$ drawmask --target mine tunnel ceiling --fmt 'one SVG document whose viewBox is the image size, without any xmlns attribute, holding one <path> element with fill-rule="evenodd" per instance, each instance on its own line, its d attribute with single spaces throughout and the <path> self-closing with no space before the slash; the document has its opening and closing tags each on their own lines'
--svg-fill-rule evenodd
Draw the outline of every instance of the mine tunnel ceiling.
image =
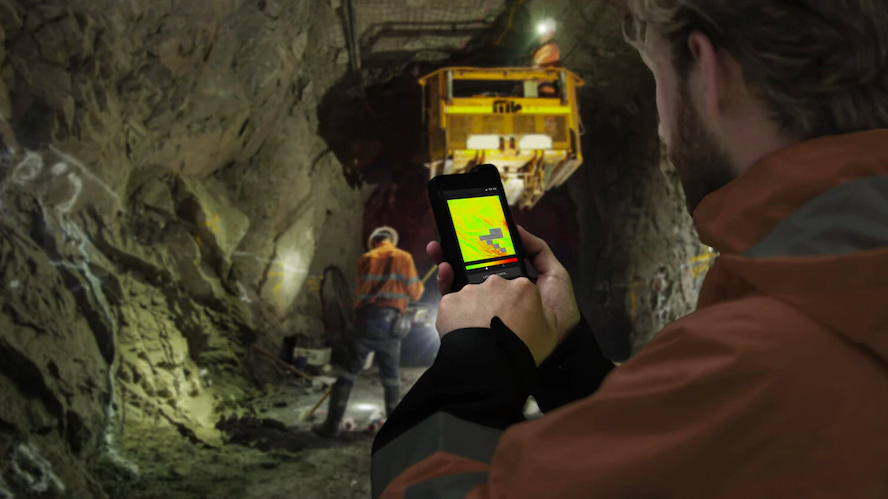
<svg viewBox="0 0 888 499">
<path fill-rule="evenodd" d="M 422 166 L 428 161 L 427 133 L 419 121 L 423 99 L 416 78 L 448 65 L 485 67 L 526 66 L 538 41 L 537 26 L 541 20 L 554 19 L 558 25 L 556 37 L 563 56 L 563 65 L 586 80 L 580 91 L 580 109 L 585 128 L 596 128 L 596 122 L 613 122 L 621 114 L 638 114 L 643 107 L 649 111 L 653 100 L 653 80 L 635 51 L 624 42 L 622 33 L 623 7 L 607 1 L 553 0 L 454 2 L 411 1 L 404 4 L 387 0 L 354 3 L 355 32 L 361 34 L 358 41 L 362 81 L 346 78 L 321 106 L 321 134 L 345 166 L 351 183 L 363 173 L 368 184 L 380 186 L 366 208 L 365 237 L 374 224 L 395 223 L 405 229 L 404 245 L 425 264 L 423 246 L 435 233 L 425 225 L 434 225 L 433 219 L 417 217 L 427 208 L 419 202 L 390 207 L 386 216 L 373 216 L 378 197 L 404 196 L 424 190 L 428 169 Z M 586 165 L 580 168 L 595 168 L 592 160 L 601 141 L 588 135 L 583 139 Z M 342 18 L 343 29 L 336 31 L 337 43 L 350 47 L 345 35 L 350 32 L 346 18 Z M 387 171 L 377 175 L 364 169 L 375 161 Z M 343 64 L 354 50 L 342 49 L 339 62 Z M 402 213 L 414 213 L 415 223 L 403 221 Z M 357 98 L 360 87 L 367 98 Z M 348 172 L 353 165 L 362 172 Z M 385 183 L 400 184 L 390 188 Z"/>
<path fill-rule="evenodd" d="M 636 107 L 639 96 L 650 95 L 652 80 L 634 50 L 625 43 L 621 28 L 626 8 L 613 0 L 543 0 L 509 1 L 500 0 L 458 1 L 409 0 L 405 3 L 391 0 L 357 1 L 353 8 L 361 65 L 370 78 L 384 67 L 402 67 L 412 62 L 425 62 L 436 65 L 484 61 L 484 65 L 525 65 L 535 42 L 537 22 L 546 19 L 554 19 L 558 26 L 556 39 L 561 47 L 563 64 L 586 80 L 586 92 L 594 92 L 610 106 L 625 106 Z M 335 35 L 341 38 L 335 42 L 347 47 L 348 19 L 343 19 L 344 28 Z"/>
</svg>

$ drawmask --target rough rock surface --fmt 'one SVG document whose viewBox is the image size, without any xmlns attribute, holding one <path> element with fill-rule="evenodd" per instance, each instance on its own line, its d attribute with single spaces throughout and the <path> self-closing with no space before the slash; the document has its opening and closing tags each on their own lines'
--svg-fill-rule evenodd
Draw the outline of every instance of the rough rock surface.
<svg viewBox="0 0 888 499">
<path fill-rule="evenodd" d="M 250 400 L 258 416 L 223 420 L 218 425 L 224 432 L 222 438 L 227 445 L 194 445 L 170 427 L 143 421 L 131 423 L 119 443 L 121 452 L 142 463 L 138 477 L 129 477 L 112 468 L 103 468 L 97 474 L 110 497 L 141 499 L 202 499 L 216 497 L 247 499 L 365 499 L 370 496 L 370 453 L 373 434 L 367 431 L 369 422 L 379 414 L 383 389 L 379 381 L 379 372 L 372 368 L 359 376 L 350 399 L 351 403 L 346 417 L 355 423 L 355 430 L 336 440 L 325 439 L 310 433 L 309 428 L 326 416 L 326 407 L 319 408 L 312 419 L 305 420 L 300 416 L 312 408 L 325 387 L 334 378 L 316 378 L 313 383 L 296 381 L 282 383 Z M 424 369 L 407 368 L 401 370 L 401 383 L 406 391 L 423 374 Z M 371 412 L 362 406 L 374 407 Z"/>
<path fill-rule="evenodd" d="M 667 159 L 656 134 L 657 123 L 655 105 L 652 101 L 635 114 L 612 108 L 586 124 L 589 156 L 584 167 L 568 184 L 577 203 L 582 251 L 574 281 L 581 307 L 593 323 L 608 354 L 619 361 L 630 357 L 646 344 L 665 326 L 694 310 L 702 281 L 714 256 L 699 240 L 686 207 L 677 174 Z M 630 149 L 621 144 L 634 144 Z"/>
<path fill-rule="evenodd" d="M 665 157 L 659 140 L 654 81 L 635 50 L 623 41 L 621 25 L 625 11 L 621 2 L 580 2 L 569 0 L 533 2 L 531 15 L 539 18 L 552 15 L 560 24 L 559 37 L 565 65 L 585 78 L 587 85 L 581 89 L 581 110 L 586 132 L 583 137 L 584 165 L 567 183 L 576 204 L 580 236 L 577 264 L 574 281 L 581 307 L 594 325 L 607 354 L 616 360 L 625 360 L 644 346 L 667 324 L 694 311 L 702 279 L 715 256 L 699 242 L 693 222 L 687 211 L 678 176 Z"/>
<path fill-rule="evenodd" d="M 377 64 L 414 58 L 439 59 L 460 48 L 502 8 L 503 1 L 457 2 L 447 7 L 406 0 L 360 2 L 356 15 L 358 48 L 350 51 L 342 2 L 305 0 L 158 0 L 0 0 L 0 264 L 3 294 L 0 318 L 0 497 L 104 497 L 102 486 L 94 480 L 95 470 L 112 467 L 131 477 L 139 470 L 116 450 L 127 429 L 155 425 L 186 437 L 190 443 L 213 445 L 220 437 L 213 427 L 220 418 L 255 416 L 246 402 L 257 386 L 250 378 L 249 346 L 255 342 L 277 350 L 288 335 L 321 334 L 320 306 L 312 282 L 328 264 L 337 264 L 351 276 L 362 245 L 362 208 L 366 192 L 349 180 L 319 132 L 318 104 L 333 91 L 358 94 L 347 73 L 357 52 L 370 64 L 364 74 L 371 79 L 393 71 Z"/>
<path fill-rule="evenodd" d="M 590 81 L 584 92 L 586 166 L 556 195 L 575 199 L 549 200 L 544 212 L 523 214 L 529 225 L 539 215 L 567 218 L 576 205 L 577 219 L 540 227 L 544 236 L 579 228 L 579 251 L 576 235 L 552 242 L 576 274 L 579 298 L 607 340 L 631 329 L 636 349 L 666 321 L 689 311 L 698 281 L 683 265 L 699 251 L 674 178 L 660 158 L 649 76 L 618 37 L 620 12 L 610 4 L 564 0 L 478 1 L 375 0 L 356 3 L 355 46 L 351 45 L 344 3 L 338 0 L 0 0 L 0 360 L 0 497 L 114 497 L 103 481 L 107 474 L 130 481 L 121 490 L 138 490 L 142 481 L 136 461 L 158 459 L 165 450 L 186 454 L 197 448 L 208 467 L 222 438 L 214 426 L 221 419 L 258 417 L 250 403 L 262 381 L 249 347 L 256 342 L 274 351 L 291 335 L 320 335 L 322 325 L 316 278 L 328 265 L 337 264 L 350 276 L 365 239 L 363 208 L 425 220 L 421 191 L 395 197 L 398 169 L 388 168 L 389 179 L 362 178 L 355 166 L 375 160 L 380 142 L 402 135 L 390 131 L 355 132 L 350 106 L 368 105 L 353 73 L 360 55 L 363 84 L 388 80 L 419 60 L 428 66 L 509 30 L 521 39 L 519 19 L 553 15 L 563 22 L 565 61 Z M 423 162 L 411 148 L 397 147 L 393 159 L 407 169 Z M 392 91 L 387 98 L 402 101 L 404 114 L 418 115 L 417 104 Z M 265 457 L 253 453 L 249 465 L 275 474 Z M 311 466 L 330 466 L 330 454 L 305 458 Z M 417 231 L 416 248 L 432 233 Z M 403 175 L 420 186 L 423 174 Z"/>
</svg>

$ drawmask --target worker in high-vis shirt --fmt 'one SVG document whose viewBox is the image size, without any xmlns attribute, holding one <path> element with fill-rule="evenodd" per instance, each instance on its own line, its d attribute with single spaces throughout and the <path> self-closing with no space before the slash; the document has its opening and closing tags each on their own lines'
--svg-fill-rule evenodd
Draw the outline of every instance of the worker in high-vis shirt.
<svg viewBox="0 0 888 499">
<path fill-rule="evenodd" d="M 316 434 L 331 438 L 336 437 L 346 409 L 351 390 L 370 353 L 374 351 L 384 389 L 386 414 L 391 414 L 400 399 L 400 387 L 399 364 L 401 339 L 395 329 L 395 324 L 400 315 L 404 313 L 410 301 L 417 301 L 424 293 L 424 286 L 420 281 L 412 256 L 408 253 L 397 248 L 398 234 L 395 229 L 386 226 L 375 229 L 368 240 L 369 251 L 359 259 L 357 281 L 357 295 L 354 305 L 355 309 L 354 350 L 358 355 L 350 360 L 346 373 L 339 376 L 331 391 L 327 417 L 323 423 L 312 428 Z"/>
<path fill-rule="evenodd" d="M 561 66 L 561 56 L 560 49 L 555 39 L 556 25 L 554 20 L 546 20 L 538 26 L 539 44 L 532 56 L 532 67 L 535 69 L 547 69 Z"/>
<path fill-rule="evenodd" d="M 601 354 L 592 330 L 580 313 L 568 273 L 543 241 L 518 228 L 524 250 L 538 274 L 536 281 L 495 277 L 452 293 L 453 268 L 443 261 L 439 243 L 429 243 L 428 254 L 439 263 L 438 282 L 443 296 L 436 318 L 442 341 L 435 361 L 407 394 L 373 441 L 372 497 L 387 499 L 674 499 L 888 499 L 888 28 L 888 2 L 869 0 L 628 0 L 624 34 L 654 77 L 660 136 L 679 180 L 700 241 L 719 254 L 701 286 L 696 310 L 668 325 L 628 361 L 616 368 Z M 522 410 L 532 394 L 545 416 L 526 422 Z M 684 280 L 676 264 L 675 284 Z"/>
<path fill-rule="evenodd" d="M 549 69 L 561 66 L 561 54 L 560 49 L 555 39 L 556 24 L 554 20 L 546 20 L 539 24 L 538 29 L 539 42 L 531 57 L 531 67 L 534 69 Z M 556 97 L 558 92 L 555 81 L 529 81 L 525 83 L 525 97 L 529 98 L 546 97 Z"/>
</svg>

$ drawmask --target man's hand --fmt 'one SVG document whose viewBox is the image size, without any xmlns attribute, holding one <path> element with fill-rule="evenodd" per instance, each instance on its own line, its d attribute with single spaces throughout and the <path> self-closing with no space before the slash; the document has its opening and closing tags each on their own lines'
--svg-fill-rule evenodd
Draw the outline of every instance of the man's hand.
<svg viewBox="0 0 888 499">
<path fill-rule="evenodd" d="M 491 276 L 483 284 L 466 286 L 461 291 L 445 295 L 439 306 L 436 326 L 442 338 L 452 331 L 468 328 L 488 328 L 493 318 L 497 317 L 527 345 L 538 367 L 552 352 L 558 344 L 557 324 L 558 320 L 554 311 L 542 300 L 538 287 L 525 277 L 507 281 L 497 276 Z"/>
<path fill-rule="evenodd" d="M 579 324 L 580 315 L 570 278 L 565 269 L 557 259 L 545 241 L 531 234 L 519 226 L 518 228 L 524 250 L 539 274 L 536 285 L 543 300 L 554 312 L 557 318 L 558 336 L 558 342 L 562 340 Z M 452 267 L 447 263 L 443 263 L 443 253 L 439 242 L 431 242 L 427 247 L 427 253 L 439 267 L 437 282 L 441 294 L 445 296 L 450 293 L 454 276 Z"/>
</svg>

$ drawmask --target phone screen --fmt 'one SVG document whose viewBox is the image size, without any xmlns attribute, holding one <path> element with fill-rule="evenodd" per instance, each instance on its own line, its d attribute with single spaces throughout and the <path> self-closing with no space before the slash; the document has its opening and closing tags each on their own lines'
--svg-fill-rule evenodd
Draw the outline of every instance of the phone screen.
<svg viewBox="0 0 888 499">
<path fill-rule="evenodd" d="M 512 234 L 507 222 L 505 211 L 507 206 L 495 187 L 474 189 L 457 191 L 449 191 L 444 193 L 447 206 L 453 225 L 463 264 L 470 284 L 476 284 L 482 282 L 492 275 L 499 275 L 504 278 L 517 277 L 522 275 L 513 237 L 519 236 Z"/>
</svg>

